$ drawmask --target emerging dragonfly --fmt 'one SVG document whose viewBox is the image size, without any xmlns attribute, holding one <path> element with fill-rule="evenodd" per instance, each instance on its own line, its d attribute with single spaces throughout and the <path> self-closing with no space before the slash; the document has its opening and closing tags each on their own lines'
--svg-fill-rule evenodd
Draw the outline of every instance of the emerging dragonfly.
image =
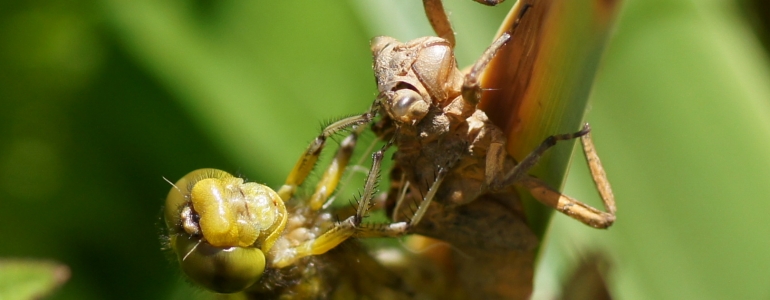
<svg viewBox="0 0 770 300">
<path fill-rule="evenodd" d="M 419 222 L 419 212 L 408 222 L 375 225 L 363 223 L 373 205 L 372 201 L 380 172 L 383 150 L 375 152 L 373 165 L 367 176 L 365 187 L 355 211 L 348 207 L 342 209 L 324 208 L 329 197 L 335 189 L 355 147 L 361 126 L 342 142 L 336 155 L 317 185 L 314 194 L 308 199 L 293 197 L 297 189 L 311 172 L 328 138 L 340 130 L 369 122 L 371 114 L 343 119 L 330 125 L 312 142 L 297 163 L 284 184 L 277 192 L 264 185 L 252 182 L 248 183 L 223 171 L 214 169 L 202 169 L 191 172 L 175 183 L 167 196 L 165 210 L 165 220 L 168 230 L 168 246 L 175 252 L 182 269 L 192 281 L 216 293 L 231 293 L 244 291 L 249 298 L 313 299 L 324 298 L 347 299 L 353 296 L 365 296 L 375 299 L 408 299 L 426 294 L 425 289 L 415 290 L 415 285 L 423 280 L 408 275 L 405 281 L 398 271 L 405 263 L 411 268 L 422 268 L 422 274 L 429 274 L 439 283 L 441 274 L 422 261 L 403 262 L 409 257 L 404 254 L 386 261 L 392 262 L 389 269 L 369 254 L 351 238 L 401 235 L 413 224 Z M 444 289 L 428 289 L 437 292 L 429 294 L 430 298 L 443 297 Z M 334 222 L 337 216 L 349 216 L 342 221 Z"/>
<path fill-rule="evenodd" d="M 369 111 L 361 115 L 343 119 L 325 128 L 304 153 L 278 192 L 260 184 L 248 183 L 223 171 L 207 169 L 192 172 L 174 184 L 166 200 L 165 218 L 169 233 L 169 245 L 175 252 L 183 270 L 193 281 L 215 292 L 234 292 L 246 290 L 255 297 L 338 298 L 354 295 L 382 298 L 442 297 L 448 295 L 462 299 L 470 293 L 491 298 L 524 298 L 530 293 L 536 239 L 527 225 L 515 187 L 523 186 L 542 202 L 594 227 L 605 228 L 614 222 L 614 200 L 586 127 L 575 133 L 550 136 L 520 162 L 506 153 L 506 137 L 477 106 L 481 100 L 480 75 L 498 50 L 508 42 L 517 25 L 499 37 L 466 74 L 457 69 L 451 40 L 434 37 L 422 38 L 403 44 L 386 37 L 374 38 L 375 73 L 380 93 Z M 425 282 L 398 273 L 399 268 L 373 257 L 358 247 L 353 238 L 402 236 L 411 232 L 443 239 L 471 257 L 470 261 L 456 260 L 458 286 L 453 282 L 436 289 L 424 287 Z M 540 180 L 527 174 L 544 152 L 558 141 L 578 138 L 582 140 L 596 182 L 609 213 L 604 213 L 560 193 Z M 364 125 L 373 122 L 378 113 L 383 116 L 373 129 L 388 143 L 373 155 L 373 162 L 356 210 L 326 209 L 324 204 L 335 189 Z M 357 127 L 342 145 L 309 200 L 292 197 L 314 166 L 327 139 L 334 134 L 350 127 Z M 372 209 L 384 151 L 395 145 L 395 167 L 391 175 L 394 183 L 385 202 L 394 223 L 373 225 L 362 222 Z M 430 20 L 448 24 L 439 1 L 425 0 L 425 4 Z M 533 14 L 524 12 L 550 7 L 537 3 L 519 4 L 515 10 L 515 23 Z M 417 259 L 409 260 L 411 275 L 433 271 L 435 267 Z M 451 29 L 436 29 L 439 36 L 452 37 Z M 333 216 L 341 216 L 344 221 L 334 222 Z M 446 283 L 440 277 L 436 284 Z"/>
</svg>

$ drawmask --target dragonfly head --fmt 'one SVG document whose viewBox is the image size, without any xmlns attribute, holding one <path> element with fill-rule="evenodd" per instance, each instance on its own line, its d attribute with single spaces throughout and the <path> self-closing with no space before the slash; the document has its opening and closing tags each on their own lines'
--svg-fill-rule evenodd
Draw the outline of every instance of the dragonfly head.
<svg viewBox="0 0 770 300">
<path fill-rule="evenodd" d="M 370 42 L 374 60 L 373 67 L 380 95 L 378 101 L 390 118 L 403 124 L 417 124 L 428 114 L 432 106 L 442 108 L 460 95 L 460 88 L 463 79 L 462 74 L 457 68 L 453 51 L 449 42 L 439 37 L 425 37 L 402 43 L 390 37 L 376 37 Z"/>
<path fill-rule="evenodd" d="M 213 169 L 199 169 L 188 174 L 174 184 L 167 197 L 164 214 L 170 237 L 169 241 L 185 274 L 195 282 L 213 291 L 221 293 L 236 292 L 244 289 L 253 284 L 260 278 L 266 267 L 266 254 L 286 227 L 287 213 L 282 199 L 271 188 L 255 183 L 244 183 L 243 179 L 235 177 L 226 172 Z"/>
</svg>

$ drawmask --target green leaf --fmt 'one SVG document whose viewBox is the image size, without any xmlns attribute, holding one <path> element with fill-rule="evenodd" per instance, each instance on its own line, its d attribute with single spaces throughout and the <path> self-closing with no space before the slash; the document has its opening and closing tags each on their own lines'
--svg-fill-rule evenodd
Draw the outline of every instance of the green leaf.
<svg viewBox="0 0 770 300">
<path fill-rule="evenodd" d="M 617 1 L 520 1 L 509 13 L 498 33 L 512 32 L 511 41 L 499 51 L 490 63 L 481 81 L 482 86 L 488 90 L 479 106 L 495 124 L 502 128 L 506 135 L 508 152 L 515 158 L 520 161 L 540 145 L 546 137 L 556 134 L 573 133 L 582 128 L 589 95 L 598 66 L 620 5 Z M 544 154 L 539 164 L 529 173 L 558 188 L 562 187 L 576 140 L 561 142 Z M 525 188 L 520 193 L 527 209 L 528 223 L 541 238 L 553 210 L 536 201 Z"/>
<path fill-rule="evenodd" d="M 54 262 L 38 260 L 24 259 L 9 259 L 0 259 L 0 299 L 38 299 L 51 294 L 56 289 L 67 281 L 70 276 L 70 271 L 67 266 Z"/>
<path fill-rule="evenodd" d="M 613 186 L 618 203 L 618 220 L 608 233 L 585 228 L 562 216 L 555 215 L 542 267 L 566 270 L 588 249 L 600 248 L 613 263 L 610 282 L 616 297 L 634 299 L 755 299 L 768 297 L 770 230 L 765 212 L 770 208 L 767 198 L 770 188 L 765 182 L 770 176 L 770 106 L 770 73 L 767 56 L 732 2 L 686 1 L 628 1 L 594 87 L 589 120 L 593 125 L 596 144 Z M 580 199 L 596 198 L 583 164 L 577 164 L 567 183 L 566 192 Z M 558 283 L 554 276 L 540 273 L 541 290 L 553 290 Z"/>
</svg>

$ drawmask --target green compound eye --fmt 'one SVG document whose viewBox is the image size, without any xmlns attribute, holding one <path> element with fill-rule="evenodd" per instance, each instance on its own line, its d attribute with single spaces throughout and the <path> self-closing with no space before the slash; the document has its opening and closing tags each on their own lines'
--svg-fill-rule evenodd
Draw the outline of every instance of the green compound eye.
<svg viewBox="0 0 770 300">
<path fill-rule="evenodd" d="M 263 274 L 265 267 L 265 255 L 259 248 L 232 247 L 228 248 L 217 248 L 193 238 L 176 235 L 171 237 L 171 244 L 176 254 L 182 269 L 192 281 L 210 290 L 220 293 L 234 293 L 245 289 L 254 284 Z"/>
</svg>

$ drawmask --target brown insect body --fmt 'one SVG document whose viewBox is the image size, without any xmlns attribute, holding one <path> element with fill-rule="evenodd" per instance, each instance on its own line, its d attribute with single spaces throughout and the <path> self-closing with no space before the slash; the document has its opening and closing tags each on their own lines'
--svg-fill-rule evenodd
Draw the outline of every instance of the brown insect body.
<svg viewBox="0 0 770 300">
<path fill-rule="evenodd" d="M 396 205 L 405 181 L 411 185 L 406 202 L 418 203 L 422 199 L 437 176 L 437 168 L 444 167 L 450 169 L 424 218 L 411 232 L 433 237 L 448 242 L 471 258 L 456 256 L 455 264 L 458 276 L 470 275 L 461 279 L 468 291 L 478 292 L 486 297 L 523 298 L 531 291 L 532 265 L 537 239 L 526 224 L 524 213 L 516 191 L 512 186 L 497 189 L 493 188 L 494 180 L 504 177 L 502 171 L 512 169 L 516 162 L 504 153 L 505 143 L 501 130 L 489 121 L 485 113 L 463 97 L 461 89 L 464 75 L 457 67 L 449 41 L 435 37 L 426 37 L 403 43 L 382 36 L 372 43 L 375 59 L 374 68 L 386 115 L 381 123 L 393 122 L 393 139 L 397 149 L 393 157 L 395 164 L 391 179 L 394 184 L 387 195 L 390 208 Z M 408 120 L 394 112 L 398 99 L 396 91 L 403 88 L 411 89 L 429 104 L 427 112 L 419 119 Z M 405 206 L 392 214 L 396 217 L 411 215 Z M 500 280 L 500 274 L 516 274 L 504 277 L 505 285 L 489 284 Z"/>
<path fill-rule="evenodd" d="M 393 156 L 394 162 L 386 205 L 394 221 L 410 216 L 414 209 L 403 203 L 419 203 L 433 199 L 423 218 L 408 231 L 448 242 L 455 249 L 448 264 L 455 268 L 454 278 L 463 289 L 476 297 L 487 299 L 525 299 L 531 294 L 537 237 L 527 220 L 519 191 L 527 191 L 539 201 L 592 227 L 607 228 L 614 222 L 614 198 L 590 138 L 588 126 L 576 133 L 553 135 L 528 149 L 506 145 L 506 141 L 522 133 L 520 107 L 525 104 L 536 105 L 541 102 L 524 99 L 523 95 L 531 95 L 533 63 L 538 57 L 542 24 L 553 8 L 551 1 L 526 1 L 515 6 L 504 25 L 504 30 L 476 63 L 465 72 L 458 70 L 453 53 L 453 34 L 442 11 L 439 0 L 424 0 L 426 12 L 438 35 L 442 37 L 425 37 L 402 43 L 388 37 L 378 37 L 373 40 L 374 70 L 379 92 L 377 103 L 384 118 L 373 128 L 383 139 L 392 140 L 397 149 Z M 593 177 L 608 213 L 602 212 L 561 193 L 528 173 L 547 150 L 560 140 L 568 140 L 580 137 Z M 506 91 L 500 95 L 508 95 L 515 89 L 514 96 L 504 100 L 495 98 L 478 107 L 482 93 L 480 82 L 492 82 L 496 75 L 514 83 L 495 87 Z M 506 56 L 515 55 L 513 65 L 501 64 L 495 55 L 499 50 Z M 534 12 L 528 14 L 524 31 L 516 31 L 522 17 L 531 7 Z M 482 107 L 493 110 L 497 124 L 490 121 Z M 499 68 L 509 68 L 506 74 L 486 67 L 491 62 Z M 513 155 L 522 155 L 510 149 L 517 149 L 525 154 L 519 162 Z M 507 123 L 505 116 L 512 114 Z M 497 123 L 506 127 L 502 131 Z"/>
<path fill-rule="evenodd" d="M 435 197 L 437 204 L 453 208 L 470 203 L 487 194 L 499 195 L 510 194 L 510 189 L 493 190 L 490 185 L 504 174 L 486 174 L 488 169 L 508 170 L 516 164 L 511 158 L 495 151 L 505 148 L 505 141 L 499 128 L 490 122 L 483 111 L 476 109 L 474 104 L 466 101 L 461 94 L 462 73 L 455 67 L 453 54 L 447 42 L 439 38 L 429 37 L 414 40 L 404 44 L 391 40 L 389 44 L 376 53 L 375 72 L 381 92 L 388 100 L 392 89 L 406 86 L 416 89 L 423 98 L 431 102 L 427 113 L 422 119 L 415 122 L 397 122 L 394 141 L 399 150 L 393 154 L 397 169 L 402 169 L 407 181 L 414 183 L 418 193 L 426 194 L 430 183 L 435 180 L 437 167 L 446 167 L 450 169 Z M 432 54 L 439 52 L 445 55 L 438 61 L 435 56 L 430 58 L 439 62 L 440 70 L 428 70 L 425 61 L 420 61 L 425 52 Z M 399 65 L 406 67 L 396 71 L 388 66 Z M 396 104 L 385 102 L 386 111 Z M 399 193 L 390 193 L 394 202 Z M 505 166 L 487 166 L 501 162 Z M 418 228 L 430 227 L 421 222 Z M 429 48 L 442 47 L 440 52 Z M 441 86 L 442 82 L 455 82 Z"/>
</svg>

